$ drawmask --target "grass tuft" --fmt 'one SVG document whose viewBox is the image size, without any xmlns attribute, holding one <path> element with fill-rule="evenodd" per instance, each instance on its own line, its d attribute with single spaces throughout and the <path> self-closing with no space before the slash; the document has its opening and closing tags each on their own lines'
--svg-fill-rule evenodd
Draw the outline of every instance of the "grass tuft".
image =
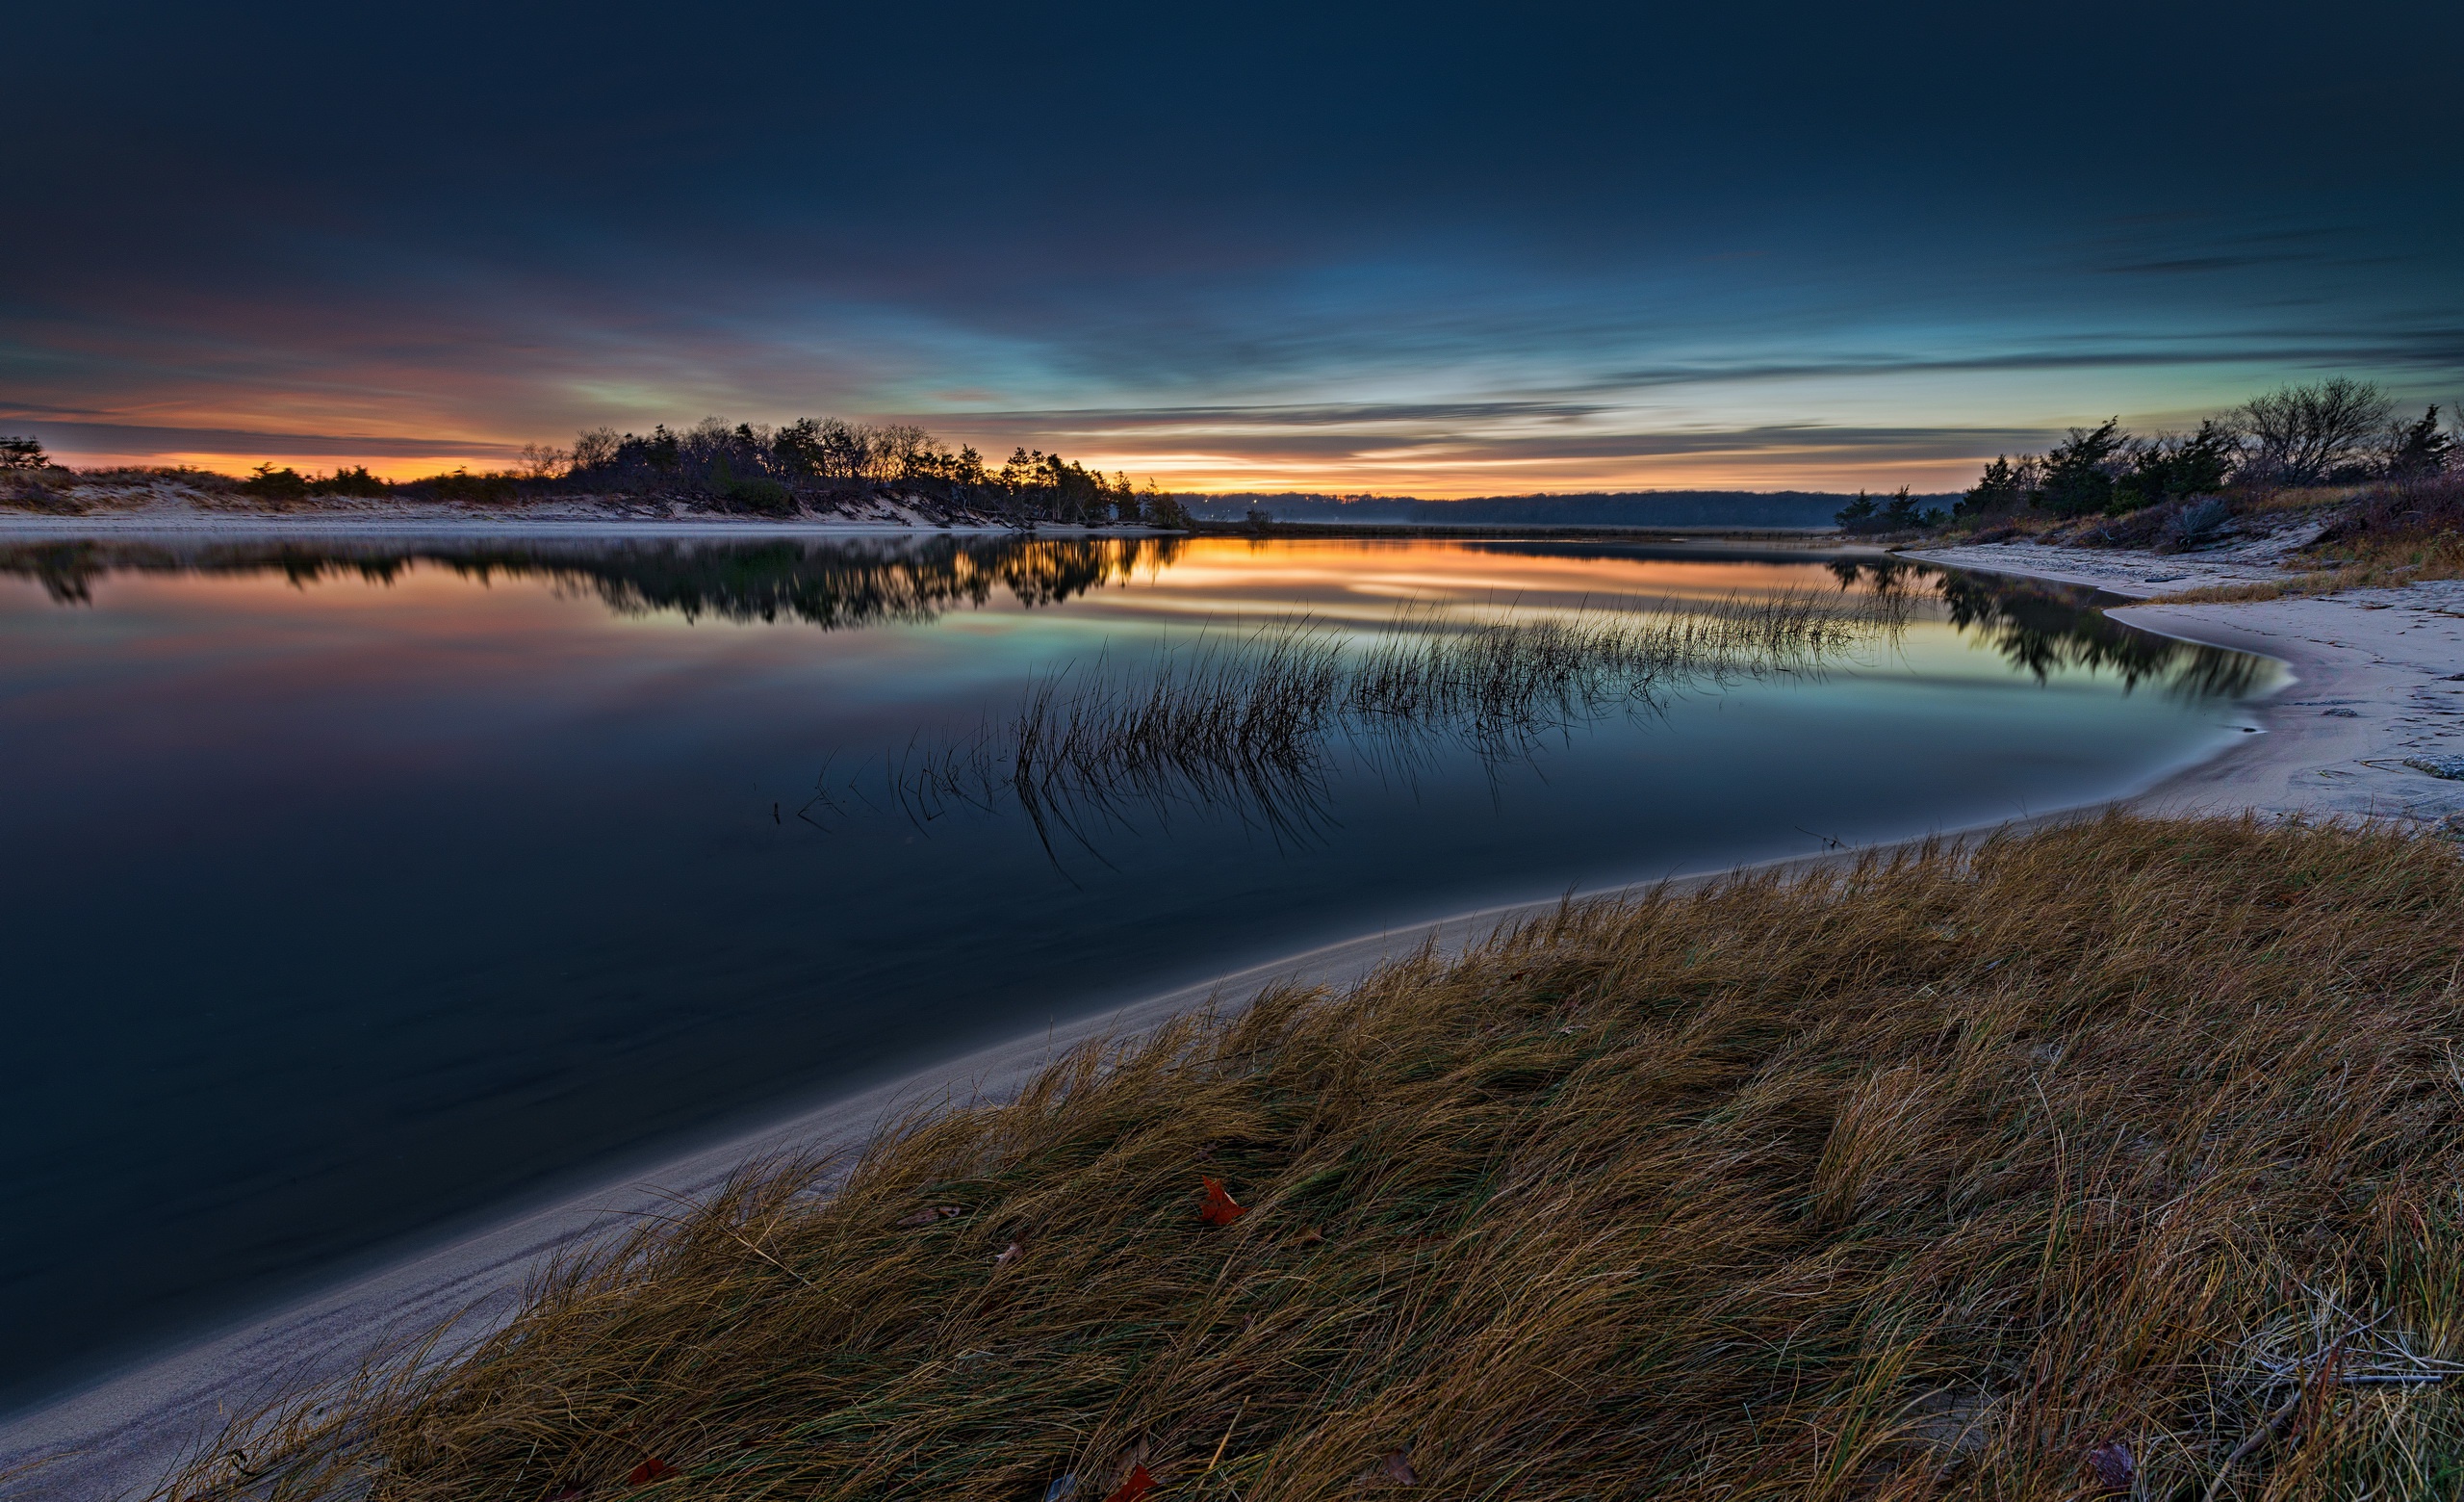
<svg viewBox="0 0 2464 1502">
<path fill-rule="evenodd" d="M 2362 534 L 2329 546 L 2323 551 L 2336 556 L 2304 559 L 2321 565 L 2279 579 L 2206 586 L 2158 596 L 2146 603 L 2174 604 L 2257 602 L 2280 599 L 2320 597 L 2360 588 L 2396 588 L 2418 583 L 2464 578 L 2464 533 L 2447 531 L 2410 534 Z"/>
<path fill-rule="evenodd" d="M 887 799 L 923 823 L 956 805 L 990 811 L 1014 802 L 1033 819 L 1049 846 L 1057 830 L 1086 841 L 1088 824 L 1134 806 L 1164 813 L 1175 805 L 1231 805 L 1280 829 L 1308 826 L 1338 740 L 1397 765 L 1408 765 L 1418 747 L 1439 739 L 1468 744 L 1493 762 L 1527 755 L 1537 738 L 1613 713 L 1651 711 L 1676 687 L 1822 669 L 1858 645 L 1904 629 L 1914 605 L 1898 578 L 1862 592 L 1788 591 L 1693 606 L 1462 623 L 1413 611 L 1362 644 L 1343 630 L 1305 621 L 1278 623 L 1240 637 L 1211 634 L 1142 663 L 1067 668 L 1035 682 L 1008 721 L 884 760 Z M 826 786 L 814 803 L 839 807 Z M 860 783 L 844 790 L 867 803 Z"/>
<path fill-rule="evenodd" d="M 1060 1061 L 1012 1103 L 918 1115 L 848 1165 L 756 1164 L 714 1199 L 541 1281 L 513 1323 L 448 1360 L 399 1362 L 244 1425 L 223 1445 L 252 1459 L 200 1463 L 163 1497 L 470 1499 L 1042 1498 L 1065 1476 L 1096 1500 L 1142 1464 L 1169 1498 L 1425 1496 L 1735 1498 L 2455 1496 L 2464 1477 L 2464 1101 L 2456 1036 L 2464 870 L 2449 845 L 2386 830 L 2115 816 L 1791 880 L 1766 875 L 1567 906 L 1455 960 L 1422 954 L 1339 994 L 1290 990 Z M 1220 1226 L 1200 1218 L 1211 1178 L 1245 1209 Z"/>
</svg>

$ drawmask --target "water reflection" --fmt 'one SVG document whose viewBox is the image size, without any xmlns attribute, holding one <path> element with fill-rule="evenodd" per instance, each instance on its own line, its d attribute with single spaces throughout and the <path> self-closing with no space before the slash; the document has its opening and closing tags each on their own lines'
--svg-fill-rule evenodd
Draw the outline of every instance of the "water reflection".
<svg viewBox="0 0 2464 1502">
<path fill-rule="evenodd" d="M 1493 785 L 1508 765 L 1532 762 L 1544 742 L 1612 718 L 1656 716 L 1675 693 L 1785 676 L 1814 677 L 1858 649 L 1899 639 L 1911 616 L 1904 591 L 1852 586 L 1837 592 L 1798 589 L 1695 605 L 1521 612 L 1505 620 L 1464 620 L 1442 609 L 1407 609 L 1377 633 L 1348 631 L 1297 617 L 1236 636 L 1202 635 L 1136 662 L 1068 662 L 1034 682 L 1014 714 L 966 736 L 911 742 L 878 759 L 883 800 L 921 827 L 955 810 L 1022 811 L 1057 864 L 1056 835 L 1100 860 L 1095 831 L 1134 827 L 1141 813 L 1166 823 L 1173 808 L 1222 809 L 1282 840 L 1315 836 L 1328 820 L 1332 783 L 1342 765 L 1356 765 L 1406 786 L 1443 746 L 1467 751 Z M 875 806 L 860 776 L 835 789 L 826 774 L 800 816 L 847 816 L 849 801 Z"/>
<path fill-rule="evenodd" d="M 1956 630 L 1978 636 L 2013 666 L 2042 682 L 2062 668 L 2111 672 L 2127 690 L 2153 681 L 2169 694 L 2195 701 L 2247 697 L 2271 669 L 2265 658 L 2158 634 L 2117 623 L 2096 608 L 2093 587 L 1948 570 L 1893 558 L 1875 560 L 1835 560 L 1828 566 L 1844 589 L 1862 583 L 1878 593 L 1909 593 L 1930 581 Z"/>
<path fill-rule="evenodd" d="M 95 583 L 116 572 L 234 578 L 278 576 L 297 586 L 348 580 L 390 584 L 420 564 L 435 565 L 472 581 L 530 580 L 595 597 L 619 615 L 669 614 L 743 623 L 791 620 L 829 630 L 930 622 L 953 609 L 982 609 L 1002 592 L 1025 608 L 1062 604 L 1099 587 L 1168 569 L 1189 554 L 1185 538 L 926 535 L 908 537 L 734 539 L 692 538 L 287 539 L 260 541 L 87 540 L 0 544 L 0 575 L 36 582 L 58 605 L 91 606 Z M 2095 608 L 2093 588 L 1961 572 L 1895 558 L 1834 558 L 1825 564 L 1844 593 L 1862 597 L 1869 610 L 1908 613 L 1938 598 L 1955 629 L 1982 639 L 2013 665 L 2042 682 L 2061 668 L 2112 672 L 2127 689 L 2155 681 L 2169 693 L 2205 700 L 2247 695 L 2267 669 L 2262 659 L 2146 633 L 2111 621 Z M 1653 558 L 1653 549 L 1613 545 L 1505 541 L 1471 547 L 1527 557 L 1604 563 Z M 1771 561 L 1768 553 L 1689 548 L 1681 555 L 1689 561 Z"/>
<path fill-rule="evenodd" d="M 668 614 L 739 622 L 795 620 L 828 630 L 931 621 L 951 609 L 984 607 L 1001 590 L 1027 608 L 1062 603 L 1094 588 L 1171 564 L 1186 545 L 1180 538 L 1043 538 L 928 534 L 916 537 L 803 538 L 757 541 L 636 538 L 435 540 L 400 539 L 213 542 L 83 540 L 0 545 L 0 574 L 37 582 L 59 605 L 91 605 L 93 584 L 114 572 L 231 577 L 281 576 L 298 587 L 330 580 L 391 583 L 416 565 L 431 563 L 476 582 L 532 580 L 594 595 L 619 615 Z"/>
</svg>

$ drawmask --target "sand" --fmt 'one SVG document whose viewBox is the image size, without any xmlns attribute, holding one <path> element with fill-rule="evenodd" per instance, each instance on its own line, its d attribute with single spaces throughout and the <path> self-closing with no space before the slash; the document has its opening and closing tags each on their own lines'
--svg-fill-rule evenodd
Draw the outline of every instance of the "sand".
<svg viewBox="0 0 2464 1502">
<path fill-rule="evenodd" d="M 220 1413 L 244 1411 L 290 1382 L 346 1370 L 362 1354 L 467 1309 L 462 1331 L 480 1332 L 510 1308 L 524 1281 L 552 1256 L 712 1187 L 746 1159 L 776 1151 L 848 1152 L 905 1111 L 940 1102 L 1001 1099 L 1058 1050 L 1093 1035 L 1134 1033 L 1182 1010 L 1240 1002 L 1274 979 L 1339 985 L 1424 944 L 1458 948 L 1519 918 L 1548 910 L 1553 898 L 1373 935 L 1215 977 L 1120 1010 L 1062 1022 L 1037 1034 L 854 1094 L 762 1130 L 506 1220 L 110 1378 L 84 1390 L 0 1423 L 0 1468 L 41 1463 L 1 1494 L 85 1499 L 144 1493 L 168 1466 L 214 1435 Z M 2248 711 L 2260 728 L 2215 759 L 2107 802 L 2162 812 L 2258 811 L 2269 815 L 2377 816 L 2464 828 L 2464 781 L 2440 780 L 2404 764 L 2464 753 L 2464 583 L 2437 583 L 2297 601 L 2114 609 L 2113 618 L 2154 632 L 2275 657 L 2292 666 L 2292 685 Z M 1960 566 L 2099 586 L 2137 599 L 2218 580 L 2270 576 L 2272 559 L 2201 560 L 2024 545 L 1955 549 L 1906 555 Z M 1853 857 L 1853 853 L 1787 864 L 1803 867 Z"/>
<path fill-rule="evenodd" d="M 2141 797 L 2140 806 L 2170 812 L 2256 810 L 2271 815 L 2355 816 L 2464 829 L 2464 781 L 2442 779 L 2408 764 L 2464 756 L 2464 580 L 2309 598 L 2236 604 L 2145 605 L 2107 609 L 2111 619 L 2161 634 L 2271 656 L 2291 664 L 2296 682 L 2252 710 L 2265 733 Z M 2281 577 L 2281 570 L 2237 557 L 2223 559 L 2007 544 L 1908 552 L 1906 557 L 2092 586 L 2139 600 L 2213 583 Z"/>
</svg>

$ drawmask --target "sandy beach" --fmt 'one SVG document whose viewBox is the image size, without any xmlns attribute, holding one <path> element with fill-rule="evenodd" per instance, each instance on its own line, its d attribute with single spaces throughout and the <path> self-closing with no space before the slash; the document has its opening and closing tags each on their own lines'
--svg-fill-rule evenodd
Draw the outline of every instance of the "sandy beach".
<svg viewBox="0 0 2464 1502">
<path fill-rule="evenodd" d="M 2110 618 L 2151 632 L 2272 657 L 2290 664 L 2296 681 L 2259 710 L 2265 734 L 2143 795 L 2140 806 L 2169 812 L 2255 811 L 2271 815 L 2344 816 L 2454 825 L 2464 818 L 2464 782 L 2433 776 L 2413 764 L 2464 756 L 2464 582 L 2446 581 L 2309 598 L 2229 604 L 2152 604 L 2108 609 Z M 2143 600 L 2215 583 L 2240 583 L 2282 576 L 2270 560 L 2229 554 L 2220 558 L 2006 544 L 1907 552 L 1904 557 L 1969 569 L 2094 586 L 2111 594 Z"/>
<path fill-rule="evenodd" d="M 773 1152 L 849 1152 L 900 1115 L 946 1102 L 1001 1098 L 1059 1050 L 1091 1037 L 1134 1033 L 1176 1013 L 1212 1004 L 1237 1005 L 1272 980 L 1340 985 L 1418 945 L 1460 946 L 1553 903 L 1553 899 L 1463 915 L 1268 961 L 1049 1029 L 830 1101 L 761 1130 L 529 1210 L 146 1363 L 0 1426 L 0 1475 L 31 1463 L 0 1494 L 79 1498 L 142 1494 L 163 1470 L 214 1433 L 222 1414 L 245 1411 L 290 1383 L 345 1372 L 362 1354 L 467 1309 L 463 1330 L 478 1332 L 508 1308 L 526 1276 L 617 1226 L 709 1189 L 747 1159 Z M 2440 779 L 2406 764 L 2464 754 L 2464 583 L 2259 604 L 2138 606 L 2112 610 L 2114 618 L 2153 632 L 2271 656 L 2291 665 L 2292 684 L 2246 712 L 2257 729 L 2210 761 L 2108 801 L 2152 810 L 2394 818 L 2464 829 L 2464 782 Z M 1908 553 L 1912 559 L 2095 586 L 2139 600 L 2210 582 L 2272 573 L 2263 565 L 2023 545 Z M 372 521 L 326 525 L 433 531 L 433 526 Z M 57 528 L 91 533 L 92 524 L 63 519 Z M 792 531 L 783 524 L 747 524 L 767 534 Z"/>
</svg>

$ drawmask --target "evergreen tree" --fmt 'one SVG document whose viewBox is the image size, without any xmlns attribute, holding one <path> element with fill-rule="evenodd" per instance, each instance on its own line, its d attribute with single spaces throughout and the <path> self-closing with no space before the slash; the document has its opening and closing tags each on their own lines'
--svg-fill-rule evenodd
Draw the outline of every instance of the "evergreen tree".
<svg viewBox="0 0 2464 1502">
<path fill-rule="evenodd" d="M 2438 405 L 2432 404 L 2417 423 L 2392 432 L 2385 467 L 2390 479 L 2421 478 L 2444 472 L 2452 459 L 2457 446 L 2456 439 L 2440 428 Z"/>
<path fill-rule="evenodd" d="M 2126 461 L 2131 451 L 2129 437 L 2119 428 L 2117 417 L 2092 429 L 2072 427 L 2066 441 L 2046 453 L 2038 504 L 2065 518 L 2107 511 L 2114 496 L 2117 470 Z"/>
</svg>

